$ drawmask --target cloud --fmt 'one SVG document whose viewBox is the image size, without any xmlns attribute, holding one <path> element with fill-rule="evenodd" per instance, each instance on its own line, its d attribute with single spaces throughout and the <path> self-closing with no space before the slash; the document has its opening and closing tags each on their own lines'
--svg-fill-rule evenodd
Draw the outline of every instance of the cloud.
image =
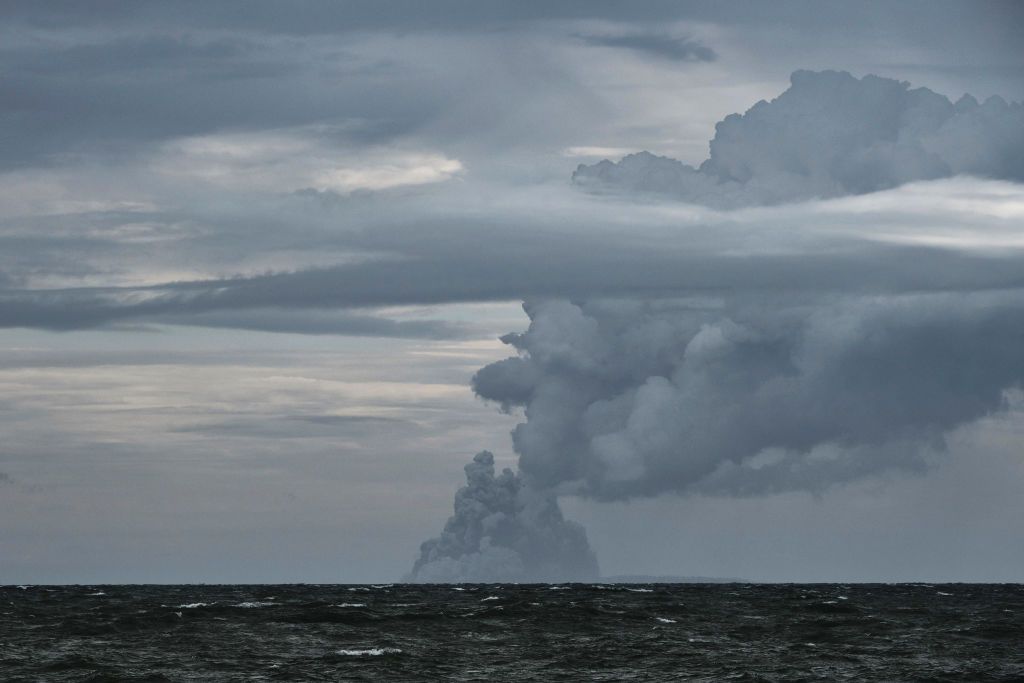
<svg viewBox="0 0 1024 683">
<path fill-rule="evenodd" d="M 713 62 L 717 57 L 716 52 L 691 38 L 678 38 L 663 34 L 633 34 L 631 35 L 579 35 L 578 38 L 588 45 L 599 47 L 622 48 L 664 59 L 685 62 Z"/>
<path fill-rule="evenodd" d="M 460 339 L 472 336 L 474 330 L 473 325 L 444 320 L 397 320 L 376 315 L 333 310 L 296 310 L 273 308 L 243 310 L 217 310 L 194 313 L 159 315 L 139 320 L 159 324 L 186 325 L 203 327 L 240 329 L 267 332 L 314 335 L 335 335 L 435 339 Z"/>
<path fill-rule="evenodd" d="M 483 192 L 474 202 L 465 200 L 466 187 L 451 188 L 462 204 L 454 208 L 435 194 L 403 198 L 402 211 L 412 210 L 416 220 L 392 212 L 390 197 L 355 202 L 351 210 L 366 226 L 359 231 L 329 233 L 327 246 L 387 255 L 343 265 L 241 277 L 173 282 L 145 287 L 0 289 L 0 326 L 69 330 L 123 323 L 160 322 L 317 333 L 342 332 L 430 337 L 457 336 L 468 332 L 457 325 L 408 320 L 392 323 L 369 311 L 341 313 L 336 309 L 361 309 L 397 305 L 542 298 L 723 296 L 732 293 L 784 293 L 881 294 L 921 291 L 1016 289 L 1024 286 L 1019 220 L 1024 216 L 1022 185 L 991 181 L 952 179 L 910 185 L 879 193 L 818 202 L 721 212 L 664 202 L 643 203 L 627 198 L 597 198 L 567 190 L 552 194 L 534 191 L 535 205 L 522 204 L 516 195 L 497 200 Z"/>
<path fill-rule="evenodd" d="M 337 439 L 341 438 L 364 439 L 383 428 L 396 433 L 421 431 L 414 422 L 405 419 L 370 415 L 324 415 L 261 416 L 192 424 L 174 428 L 175 433 L 210 435 L 220 438 L 276 439 Z"/>
<path fill-rule="evenodd" d="M 722 207 L 756 205 L 875 192 L 911 182 L 963 174 L 1024 181 L 1024 105 L 993 97 L 980 104 L 967 94 L 955 103 L 925 88 L 911 89 L 908 83 L 870 75 L 858 79 L 843 71 L 797 71 L 792 74 L 790 88 L 771 102 L 760 101 L 742 115 L 732 114 L 718 123 L 710 147 L 710 157 L 697 168 L 646 152 L 625 156 L 618 164 L 605 160 L 590 166 L 580 165 L 572 177 L 577 184 L 589 188 L 670 195 L 685 201 Z"/>
<path fill-rule="evenodd" d="M 379 147 L 346 149 L 337 145 L 337 138 L 345 135 L 343 127 L 320 126 L 285 130 L 220 134 L 177 139 L 164 145 L 154 163 L 157 172 L 178 179 L 193 179 L 227 189 L 280 193 L 310 190 L 344 194 L 363 190 L 376 191 L 399 187 L 421 185 L 449 180 L 464 169 L 461 161 L 436 153 Z"/>
<path fill-rule="evenodd" d="M 895 469 L 922 470 L 924 452 L 942 447 L 945 433 L 1006 408 L 1008 391 L 1019 389 L 1024 378 L 1024 301 L 1019 292 L 810 299 L 736 299 L 719 308 L 643 300 L 544 301 L 525 306 L 532 322 L 526 332 L 504 337 L 520 354 L 481 369 L 474 379 L 475 392 L 507 409 L 522 408 L 527 419 L 512 432 L 523 480 L 540 490 L 562 490 L 607 500 L 673 493 L 757 494 L 790 489 L 820 491 L 838 483 Z"/>
</svg>

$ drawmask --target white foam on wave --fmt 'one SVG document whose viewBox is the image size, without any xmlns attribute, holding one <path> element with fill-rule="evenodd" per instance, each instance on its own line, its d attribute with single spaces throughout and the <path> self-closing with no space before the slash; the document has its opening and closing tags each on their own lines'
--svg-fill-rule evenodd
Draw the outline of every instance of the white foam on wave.
<svg viewBox="0 0 1024 683">
<path fill-rule="evenodd" d="M 630 591 L 628 592 L 647 593 L 652 593 L 654 589 L 638 588 L 626 588 L 625 590 Z"/>
<path fill-rule="evenodd" d="M 400 648 L 384 647 L 382 648 L 352 649 L 340 649 L 335 653 L 342 656 L 380 656 L 390 654 L 399 654 L 403 652 Z"/>
<path fill-rule="evenodd" d="M 466 590 L 465 588 L 459 587 L 453 587 L 452 590 L 461 592 Z"/>
<path fill-rule="evenodd" d="M 90 596 L 94 596 L 92 597 L 99 596 L 104 596 L 107 594 L 106 593 L 102 591 L 91 593 L 86 595 Z"/>
<path fill-rule="evenodd" d="M 660 617 L 655 617 L 658 622 L 669 624 L 677 623 L 676 620 Z"/>
<path fill-rule="evenodd" d="M 357 591 L 368 592 L 370 589 L 366 587 L 358 586 L 356 587 L 350 587 L 349 586 L 348 591 L 353 592 Z"/>
<path fill-rule="evenodd" d="M 549 590 L 569 590 L 572 588 L 569 586 L 551 586 L 550 585 Z"/>
<path fill-rule="evenodd" d="M 497 600 L 501 599 L 497 596 L 489 596 L 480 600 L 481 602 L 486 601 Z"/>
<path fill-rule="evenodd" d="M 246 601 L 234 605 L 234 607 L 243 608 L 258 608 L 270 606 L 274 606 L 275 603 L 271 602 L 253 601 Z"/>
<path fill-rule="evenodd" d="M 366 607 L 366 603 L 341 603 L 334 606 L 344 608 L 355 608 Z"/>
<path fill-rule="evenodd" d="M 954 594 L 945 592 L 939 591 L 937 591 L 937 594 L 943 596 L 951 596 Z"/>
<path fill-rule="evenodd" d="M 217 603 L 211 603 L 197 602 L 195 603 L 191 603 L 183 604 L 176 606 L 180 609 L 193 609 L 210 606 Z"/>
</svg>

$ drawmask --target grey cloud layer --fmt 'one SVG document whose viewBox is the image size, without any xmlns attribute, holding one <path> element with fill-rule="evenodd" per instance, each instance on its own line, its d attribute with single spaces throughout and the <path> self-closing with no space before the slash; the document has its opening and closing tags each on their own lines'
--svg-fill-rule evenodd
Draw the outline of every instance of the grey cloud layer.
<svg viewBox="0 0 1024 683">
<path fill-rule="evenodd" d="M 710 157 L 697 168 L 645 152 L 628 156 L 616 164 L 606 160 L 591 166 L 581 165 L 573 175 L 574 181 L 587 187 L 666 194 L 687 201 L 716 206 L 754 205 L 873 192 L 910 182 L 963 174 L 1024 181 L 1024 105 L 993 97 L 980 104 L 967 94 L 955 103 L 925 88 L 910 89 L 908 83 L 872 76 L 856 79 L 847 72 L 794 72 L 789 89 L 771 102 L 758 102 L 743 115 L 733 114 L 716 124 L 716 133 L 710 144 Z"/>
<path fill-rule="evenodd" d="M 831 243 L 826 252 L 738 255 L 715 249 L 686 249 L 686 243 L 635 248 L 616 242 L 592 242 L 587 251 L 578 250 L 575 240 L 537 238 L 528 248 L 500 253 L 489 249 L 470 255 L 457 252 L 457 233 L 440 242 L 451 250 L 449 254 L 425 254 L 406 261 L 367 264 L 219 281 L 174 284 L 148 288 L 60 290 L 48 291 L 0 290 L 0 327 L 34 327 L 57 330 L 87 329 L 122 322 L 156 322 L 312 333 L 343 333 L 451 337 L 465 333 L 457 325 L 436 321 L 394 321 L 370 315 L 326 314 L 332 309 L 474 301 L 493 301 L 544 296 L 645 296 L 664 299 L 688 292 L 720 293 L 733 291 L 818 292 L 873 292 L 1005 289 L 1024 285 L 1020 259 L 1014 254 L 990 255 L 935 248 L 867 243 Z"/>
<path fill-rule="evenodd" d="M 580 39 L 589 45 L 604 47 L 623 48 L 665 59 L 684 62 L 714 61 L 716 57 L 714 50 L 692 39 L 678 38 L 663 34 L 630 34 L 626 35 L 581 35 Z"/>
</svg>

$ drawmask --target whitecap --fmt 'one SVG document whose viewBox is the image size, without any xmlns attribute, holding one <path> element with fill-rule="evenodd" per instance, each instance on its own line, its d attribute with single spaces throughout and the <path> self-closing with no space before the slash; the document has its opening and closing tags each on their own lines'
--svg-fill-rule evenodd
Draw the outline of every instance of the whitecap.
<svg viewBox="0 0 1024 683">
<path fill-rule="evenodd" d="M 106 593 L 102 591 L 91 593 L 86 595 L 91 596 L 104 596 L 107 594 Z"/>
<path fill-rule="evenodd" d="M 459 591 L 461 592 L 466 590 L 465 588 L 459 587 L 453 587 L 452 590 L 455 591 Z"/>
<path fill-rule="evenodd" d="M 654 589 L 638 588 L 626 588 L 625 590 L 630 591 L 628 592 L 647 593 L 652 593 Z"/>
<path fill-rule="evenodd" d="M 673 623 L 677 623 L 676 620 L 660 617 L 655 617 L 658 622 L 669 624 Z"/>
<path fill-rule="evenodd" d="M 937 591 L 937 594 L 943 596 L 951 596 L 954 594 L 945 592 L 939 591 Z"/>
<path fill-rule="evenodd" d="M 387 654 L 398 654 L 403 652 L 400 648 L 385 647 L 383 648 L 351 649 L 342 649 L 337 651 L 336 654 L 344 656 L 379 656 Z"/>
<path fill-rule="evenodd" d="M 496 600 L 501 599 L 497 596 L 489 596 L 480 600 L 481 602 L 485 601 Z"/>
<path fill-rule="evenodd" d="M 216 604 L 217 603 L 211 603 L 197 602 L 195 603 L 182 604 L 177 606 L 180 609 L 192 609 L 204 607 Z"/>
<path fill-rule="evenodd" d="M 357 591 L 361 591 L 366 592 L 370 590 L 369 588 L 360 586 L 356 586 L 358 587 L 352 587 L 348 588 L 348 591 L 353 592 Z"/>
<path fill-rule="evenodd" d="M 259 608 L 269 606 L 274 606 L 273 602 L 245 601 L 234 605 L 234 607 L 243 608 Z"/>
<path fill-rule="evenodd" d="M 336 607 L 345 608 L 355 608 L 366 607 L 366 603 L 343 603 L 335 605 Z"/>
<path fill-rule="evenodd" d="M 547 589 L 552 590 L 569 590 L 572 588 L 569 586 L 551 586 Z"/>
</svg>

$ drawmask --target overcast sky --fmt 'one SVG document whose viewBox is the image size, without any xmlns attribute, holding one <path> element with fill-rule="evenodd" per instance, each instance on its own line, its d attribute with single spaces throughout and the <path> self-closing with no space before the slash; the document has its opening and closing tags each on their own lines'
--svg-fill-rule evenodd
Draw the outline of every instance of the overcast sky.
<svg viewBox="0 0 1024 683">
<path fill-rule="evenodd" d="M 0 10 L 0 545 L 0 583 L 384 581 L 399 579 L 449 515 L 465 462 L 485 448 L 537 488 L 559 494 L 565 515 L 584 524 L 603 574 L 701 575 L 784 581 L 1024 580 L 1024 397 L 1024 7 L 1014 2 L 301 2 L 6 2 Z"/>
</svg>

